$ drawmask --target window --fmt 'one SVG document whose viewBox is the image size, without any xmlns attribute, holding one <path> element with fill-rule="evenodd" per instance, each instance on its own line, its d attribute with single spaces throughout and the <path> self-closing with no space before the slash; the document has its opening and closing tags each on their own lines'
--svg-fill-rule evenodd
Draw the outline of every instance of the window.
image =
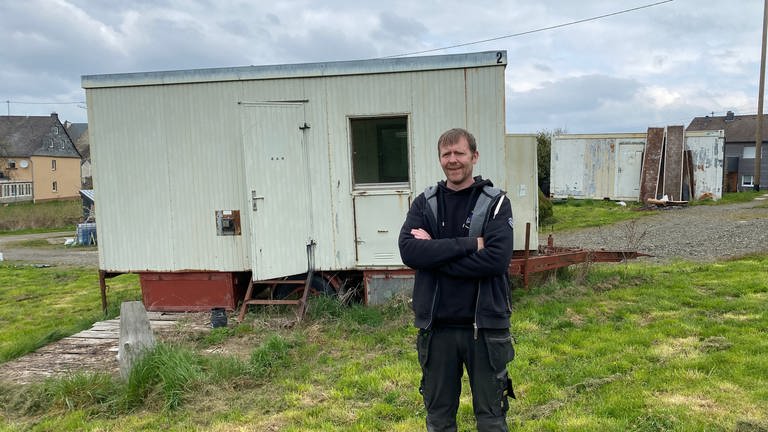
<svg viewBox="0 0 768 432">
<path fill-rule="evenodd" d="M 355 185 L 368 184 L 395 183 L 407 183 L 409 179 L 407 116 L 394 117 L 356 118 L 350 119 L 352 151 L 353 175 Z"/>
<path fill-rule="evenodd" d="M 14 169 L 16 168 L 16 164 L 15 160 L 8 160 L 8 168 L 10 169 Z"/>
<path fill-rule="evenodd" d="M 754 186 L 754 176 L 752 175 L 743 175 L 741 185 L 750 187 Z"/>
<path fill-rule="evenodd" d="M 54 171 L 56 170 L 56 166 L 57 164 L 55 159 L 52 159 L 51 162 L 51 170 Z"/>
<path fill-rule="evenodd" d="M 755 146 L 748 146 L 743 148 L 743 153 L 742 158 L 747 159 L 754 159 L 756 154 Z"/>
<path fill-rule="evenodd" d="M 58 135 L 59 131 L 58 127 L 55 126 L 51 128 L 51 130 L 54 135 Z"/>
<path fill-rule="evenodd" d="M 53 181 L 52 186 L 52 190 L 53 192 L 57 192 L 57 181 Z"/>
</svg>

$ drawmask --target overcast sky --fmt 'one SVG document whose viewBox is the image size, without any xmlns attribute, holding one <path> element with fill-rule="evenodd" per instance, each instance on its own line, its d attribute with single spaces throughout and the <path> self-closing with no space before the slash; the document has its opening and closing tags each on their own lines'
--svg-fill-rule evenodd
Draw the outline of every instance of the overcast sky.
<svg viewBox="0 0 768 432">
<path fill-rule="evenodd" d="M 367 59 L 433 49 L 549 27 L 651 4 L 661 0 L 585 0 L 431 1 L 421 0 L 368 1 L 326 0 L 0 0 L 0 94 L 3 104 L 0 115 L 42 115 L 57 111 L 62 121 L 87 122 L 80 75 L 183 69 Z M 738 114 L 756 114 L 763 0 L 676 0 L 660 5 L 551 30 L 423 54 L 428 55 L 497 50 L 507 50 L 506 87 L 507 131 L 518 133 L 563 129 L 570 133 L 643 132 L 650 126 L 688 124 L 693 117 L 732 110 Z"/>
</svg>

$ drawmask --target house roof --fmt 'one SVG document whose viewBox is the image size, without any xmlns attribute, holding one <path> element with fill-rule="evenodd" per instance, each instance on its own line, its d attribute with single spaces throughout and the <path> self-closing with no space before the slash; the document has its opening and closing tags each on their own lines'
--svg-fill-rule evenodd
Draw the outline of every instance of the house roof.
<svg viewBox="0 0 768 432">
<path fill-rule="evenodd" d="M 81 135 L 86 131 L 88 127 L 88 123 L 76 123 L 64 122 L 68 133 L 73 142 L 77 142 Z"/>
<path fill-rule="evenodd" d="M 92 189 L 83 189 L 79 191 L 81 197 L 86 198 L 92 202 L 95 203 L 95 197 L 94 190 Z"/>
<path fill-rule="evenodd" d="M 55 113 L 50 116 L 0 116 L 0 156 L 11 157 L 51 156 L 81 158 L 66 130 Z"/>
<path fill-rule="evenodd" d="M 740 142 L 751 143 L 755 143 L 755 134 L 757 122 L 757 115 L 733 115 L 729 116 L 715 116 L 695 117 L 688 126 L 686 130 L 693 131 L 725 130 L 725 139 L 727 143 L 735 143 Z M 763 142 L 768 141 L 768 116 L 763 116 Z"/>
</svg>

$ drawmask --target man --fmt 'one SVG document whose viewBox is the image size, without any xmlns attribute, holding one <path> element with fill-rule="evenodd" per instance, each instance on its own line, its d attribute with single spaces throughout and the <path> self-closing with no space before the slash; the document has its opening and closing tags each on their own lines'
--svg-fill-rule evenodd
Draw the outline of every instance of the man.
<svg viewBox="0 0 768 432">
<path fill-rule="evenodd" d="M 427 412 L 427 431 L 456 431 L 456 417 L 461 389 L 461 377 L 466 366 L 473 397 L 473 406 L 478 431 L 506 431 L 507 396 L 514 397 L 505 366 L 514 356 L 509 329 L 510 305 L 507 269 L 513 250 L 512 214 L 509 199 L 489 181 L 472 175 L 479 156 L 474 135 L 463 129 L 450 129 L 438 139 L 439 161 L 447 179 L 429 188 L 414 200 L 399 236 L 399 245 L 403 263 L 416 270 L 413 298 L 415 324 L 419 329 L 417 340 L 418 357 L 422 370 L 421 391 Z"/>
</svg>

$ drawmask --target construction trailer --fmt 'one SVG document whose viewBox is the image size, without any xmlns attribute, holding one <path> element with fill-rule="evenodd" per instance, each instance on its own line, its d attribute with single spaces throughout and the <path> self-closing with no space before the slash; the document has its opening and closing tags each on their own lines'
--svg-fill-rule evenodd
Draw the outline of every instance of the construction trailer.
<svg viewBox="0 0 768 432">
<path fill-rule="evenodd" d="M 551 194 L 554 198 L 599 199 L 638 201 L 640 197 L 642 171 L 647 139 L 647 133 L 620 133 L 616 134 L 564 134 L 553 137 L 551 149 L 550 176 L 550 186 Z M 694 185 L 694 199 L 707 192 L 717 199 L 722 198 L 723 154 L 723 130 L 719 131 L 697 131 L 685 132 L 684 149 L 691 151 Z"/>
<path fill-rule="evenodd" d="M 140 273 L 144 304 L 148 310 L 207 310 L 213 307 L 235 308 L 242 297 L 243 284 L 276 280 L 296 275 L 317 274 L 334 284 L 347 275 L 363 275 L 366 301 L 378 304 L 393 294 L 411 288 L 410 275 L 400 259 L 396 238 L 412 199 L 443 176 L 437 157 L 437 137 L 451 127 L 465 127 L 476 136 L 481 154 L 474 173 L 493 180 L 495 185 L 509 191 L 515 213 L 515 248 L 522 249 L 526 222 L 536 226 L 537 214 L 535 139 L 531 136 L 505 136 L 505 50 L 465 54 L 356 61 L 82 76 L 82 86 L 86 90 L 98 227 L 100 272 L 103 278 L 122 273 Z M 531 248 L 539 243 L 534 228 Z"/>
</svg>

